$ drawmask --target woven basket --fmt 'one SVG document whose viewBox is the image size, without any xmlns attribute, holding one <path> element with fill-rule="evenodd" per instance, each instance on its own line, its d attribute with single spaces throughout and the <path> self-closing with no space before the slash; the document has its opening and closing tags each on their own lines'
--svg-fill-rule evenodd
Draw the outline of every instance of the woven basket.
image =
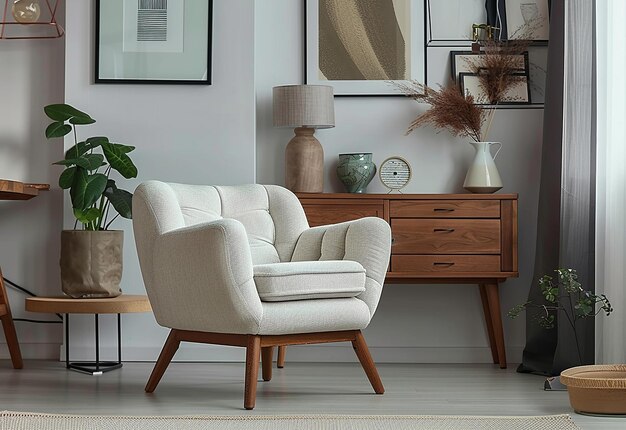
<svg viewBox="0 0 626 430">
<path fill-rule="evenodd" d="M 567 386 L 571 405 L 576 412 L 595 414 L 611 414 L 626 415 L 626 365 L 592 365 L 571 368 L 561 372 L 560 381 Z"/>
</svg>

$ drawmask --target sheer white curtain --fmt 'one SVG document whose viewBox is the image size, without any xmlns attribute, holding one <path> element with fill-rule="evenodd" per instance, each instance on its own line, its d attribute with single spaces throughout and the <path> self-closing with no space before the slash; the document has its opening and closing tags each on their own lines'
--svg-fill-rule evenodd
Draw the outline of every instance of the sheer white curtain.
<svg viewBox="0 0 626 430">
<path fill-rule="evenodd" d="M 602 0 L 597 2 L 597 101 L 597 196 L 596 291 L 607 295 L 611 301 L 615 310 L 609 318 L 597 317 L 596 331 L 597 363 L 626 363 L 626 0 Z"/>
</svg>

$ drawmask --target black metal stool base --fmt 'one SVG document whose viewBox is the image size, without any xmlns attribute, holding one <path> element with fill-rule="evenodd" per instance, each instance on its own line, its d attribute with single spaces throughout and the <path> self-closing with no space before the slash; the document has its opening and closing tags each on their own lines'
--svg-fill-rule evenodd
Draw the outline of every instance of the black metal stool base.
<svg viewBox="0 0 626 430">
<path fill-rule="evenodd" d="M 107 372 L 122 368 L 121 347 L 121 314 L 117 314 L 117 349 L 118 361 L 100 361 L 99 321 L 99 315 L 95 313 L 95 361 L 83 362 L 71 362 L 69 357 L 70 349 L 70 332 L 69 325 L 70 321 L 69 314 L 65 314 L 65 354 L 66 368 L 83 373 L 94 375 L 100 375 Z"/>
<path fill-rule="evenodd" d="M 121 368 L 123 364 L 116 362 L 108 362 L 72 362 L 65 366 L 69 369 L 76 371 L 93 375 L 100 375 L 107 372 Z"/>
</svg>

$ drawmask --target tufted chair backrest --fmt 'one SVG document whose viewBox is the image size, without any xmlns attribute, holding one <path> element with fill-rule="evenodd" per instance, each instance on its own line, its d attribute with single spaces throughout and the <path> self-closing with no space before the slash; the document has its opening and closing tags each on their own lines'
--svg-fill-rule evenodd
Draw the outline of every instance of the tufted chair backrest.
<svg viewBox="0 0 626 430">
<path fill-rule="evenodd" d="M 154 240 L 160 235 L 173 230 L 225 218 L 230 218 L 241 222 L 246 230 L 250 244 L 253 264 L 258 264 L 282 262 L 291 260 L 297 240 L 302 232 L 308 228 L 308 223 L 301 205 L 296 196 L 287 189 L 273 185 L 207 186 L 174 184 L 155 181 L 148 181 L 138 186 L 133 199 L 134 218 L 133 223 L 139 256 L 144 276 L 151 272 L 151 251 Z"/>
</svg>

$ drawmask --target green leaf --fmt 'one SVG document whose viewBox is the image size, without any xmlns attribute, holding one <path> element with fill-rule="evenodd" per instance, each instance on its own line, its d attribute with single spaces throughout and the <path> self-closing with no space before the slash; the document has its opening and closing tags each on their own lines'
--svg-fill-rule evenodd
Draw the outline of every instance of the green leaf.
<svg viewBox="0 0 626 430">
<path fill-rule="evenodd" d="M 101 145 L 107 160 L 113 169 L 119 172 L 124 178 L 128 179 L 137 177 L 137 169 L 132 161 L 123 150 L 118 147 L 108 143 Z"/>
<path fill-rule="evenodd" d="M 86 153 L 91 149 L 87 143 L 85 142 L 79 142 L 79 143 L 73 146 L 65 152 L 65 159 L 73 159 L 81 156 Z"/>
<path fill-rule="evenodd" d="M 85 154 L 80 157 L 61 160 L 57 162 L 53 163 L 54 165 L 73 166 L 75 165 L 87 170 L 92 171 L 97 169 L 103 165 L 104 160 L 104 156 L 100 154 Z"/>
<path fill-rule="evenodd" d="M 89 118 L 79 117 L 74 117 L 69 120 L 70 124 L 77 125 L 87 125 L 92 124 L 96 122 L 93 118 L 87 117 Z"/>
<path fill-rule="evenodd" d="M 63 189 L 70 189 L 73 183 L 76 171 L 76 167 L 69 167 L 62 172 L 59 178 L 59 186 Z"/>
<path fill-rule="evenodd" d="M 80 142 L 72 147 L 66 152 L 65 157 L 67 159 L 72 158 L 76 158 L 98 147 L 103 143 L 109 143 L 108 138 L 104 137 L 91 137 L 82 142 Z"/>
<path fill-rule="evenodd" d="M 54 163 L 52 164 L 57 165 L 61 165 L 69 167 L 70 166 L 74 166 L 76 165 L 85 169 L 89 168 L 89 164 L 87 160 L 82 157 L 78 157 L 80 158 L 61 160 Z"/>
<path fill-rule="evenodd" d="M 117 189 L 117 186 L 115 180 L 111 179 L 108 179 L 107 184 L 106 190 L 104 191 L 108 191 L 111 189 Z"/>
<path fill-rule="evenodd" d="M 123 217 L 128 219 L 132 219 L 132 198 L 133 196 L 130 192 L 123 190 L 117 188 L 107 187 L 104 194 L 108 199 L 111 203 L 116 211 Z"/>
<path fill-rule="evenodd" d="M 52 122 L 46 129 L 45 134 L 48 139 L 62 137 L 68 134 L 72 131 L 72 127 L 62 122 Z"/>
<path fill-rule="evenodd" d="M 86 154 L 81 157 L 81 159 L 87 160 L 87 167 L 83 166 L 80 166 L 86 168 L 87 170 L 92 171 L 97 169 L 102 166 L 102 165 L 104 161 L 104 156 L 100 154 Z"/>
<path fill-rule="evenodd" d="M 92 207 L 84 211 L 83 210 L 75 209 L 73 211 L 75 218 L 80 222 L 84 224 L 90 223 L 95 220 L 101 216 L 101 211 L 97 208 Z"/>
<path fill-rule="evenodd" d="M 69 105 L 65 104 L 52 104 L 44 107 L 44 111 L 49 118 L 55 121 L 63 122 L 72 119 L 76 119 L 86 121 L 91 120 L 91 123 L 96 122 L 89 115 Z"/>
<path fill-rule="evenodd" d="M 135 146 L 123 145 L 124 144 L 113 143 L 112 146 L 118 149 L 122 152 L 125 153 L 129 153 L 135 150 L 136 148 Z"/>
<path fill-rule="evenodd" d="M 103 174 L 97 174 L 89 175 L 85 169 L 81 168 L 77 168 L 74 182 L 71 188 L 70 193 L 71 198 L 74 209 L 85 210 L 94 204 L 102 195 L 107 185 L 107 177 Z"/>
</svg>

